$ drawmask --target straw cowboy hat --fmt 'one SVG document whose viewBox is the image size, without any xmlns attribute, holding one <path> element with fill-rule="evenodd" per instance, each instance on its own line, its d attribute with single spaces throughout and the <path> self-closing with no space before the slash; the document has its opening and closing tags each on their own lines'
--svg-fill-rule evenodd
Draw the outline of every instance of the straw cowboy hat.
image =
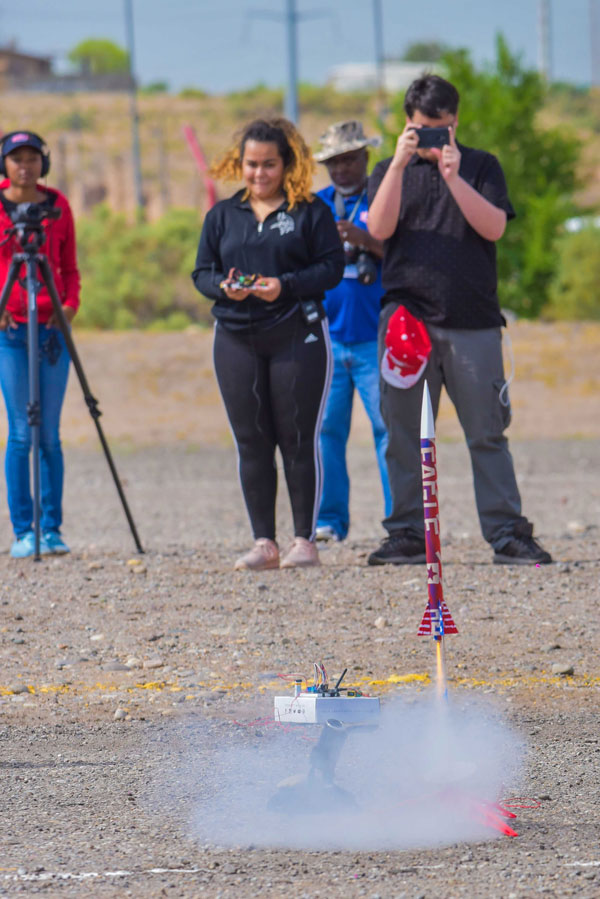
<svg viewBox="0 0 600 899">
<path fill-rule="evenodd" d="M 334 157 L 369 146 L 375 147 L 381 145 L 380 137 L 367 138 L 364 133 L 362 123 L 356 120 L 350 120 L 332 124 L 320 138 L 321 149 L 313 155 L 316 162 L 324 162 Z"/>
</svg>

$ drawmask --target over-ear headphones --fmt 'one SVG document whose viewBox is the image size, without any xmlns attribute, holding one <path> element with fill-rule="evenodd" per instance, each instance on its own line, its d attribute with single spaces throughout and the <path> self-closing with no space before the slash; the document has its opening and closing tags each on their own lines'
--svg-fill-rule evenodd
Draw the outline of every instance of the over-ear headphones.
<svg viewBox="0 0 600 899">
<path fill-rule="evenodd" d="M 11 152 L 16 149 L 23 146 L 28 146 L 36 150 L 41 154 L 42 160 L 41 177 L 46 176 L 50 169 L 50 152 L 45 142 L 40 136 L 33 132 L 29 131 L 13 131 L 3 136 L 0 140 L 0 175 L 6 177 L 5 157 Z"/>
</svg>

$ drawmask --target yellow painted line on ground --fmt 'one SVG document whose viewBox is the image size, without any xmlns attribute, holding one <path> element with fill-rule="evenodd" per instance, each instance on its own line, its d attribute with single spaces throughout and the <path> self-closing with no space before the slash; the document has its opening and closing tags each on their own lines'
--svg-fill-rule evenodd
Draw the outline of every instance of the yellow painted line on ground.
<svg viewBox="0 0 600 899">
<path fill-rule="evenodd" d="M 25 683 L 29 695 L 44 694 L 80 694 L 94 692 L 123 692 L 134 693 L 138 691 L 157 691 L 181 692 L 191 688 L 180 686 L 177 682 L 159 681 L 132 684 L 110 684 L 99 682 L 92 684 L 87 684 L 82 682 L 63 684 L 42 684 L 38 686 Z M 253 690 L 257 688 L 250 682 L 221 683 L 217 682 L 197 682 L 196 686 L 217 692 L 240 690 Z M 0 696 L 17 694 L 22 691 L 13 687 L 0 685 Z"/>
<path fill-rule="evenodd" d="M 143 691 L 176 693 L 184 691 L 193 696 L 193 691 L 198 688 L 214 692 L 241 693 L 285 691 L 288 687 L 278 679 L 256 685 L 251 681 L 239 681 L 231 682 L 214 679 L 210 681 L 197 682 L 194 687 L 179 685 L 177 681 L 158 681 L 121 684 L 99 682 L 88 684 L 81 682 L 57 684 L 43 683 L 39 685 L 23 683 L 29 695 L 60 694 L 80 695 L 100 692 L 109 693 L 125 692 L 132 694 Z M 563 676 L 541 672 L 540 674 L 518 675 L 506 675 L 495 678 L 471 677 L 459 677 L 449 678 L 449 685 L 460 688 L 534 688 L 540 686 L 568 686 L 584 688 L 600 686 L 600 676 L 581 675 Z M 383 679 L 361 678 L 349 683 L 348 687 L 363 690 L 369 689 L 379 693 L 385 693 L 399 685 L 416 686 L 428 686 L 433 681 L 429 674 L 418 673 L 398 674 L 394 673 Z M 18 695 L 22 690 L 0 684 L 0 696 Z"/>
</svg>

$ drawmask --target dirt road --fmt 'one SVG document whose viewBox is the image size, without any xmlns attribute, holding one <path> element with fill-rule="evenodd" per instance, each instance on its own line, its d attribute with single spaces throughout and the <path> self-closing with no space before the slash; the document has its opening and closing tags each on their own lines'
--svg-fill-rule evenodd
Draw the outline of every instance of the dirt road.
<svg viewBox="0 0 600 899">
<path fill-rule="evenodd" d="M 557 563 L 548 568 L 495 567 L 478 531 L 465 449 L 460 442 L 442 441 L 439 460 L 446 594 L 461 633 L 447 646 L 451 696 L 458 705 L 475 701 L 514 729 L 525 745 L 525 770 L 519 779 L 507 772 L 503 797 L 528 796 L 517 813 L 518 838 L 455 843 L 424 849 L 362 848 L 318 851 L 260 848 L 260 839 L 229 848 L 196 837 L 192 821 L 202 812 L 209 772 L 218 786 L 223 752 L 248 746 L 267 759 L 273 730 L 257 720 L 269 715 L 280 672 L 309 671 L 314 658 L 323 658 L 333 673 L 349 666 L 348 680 L 390 704 L 394 699 L 409 706 L 426 700 L 433 663 L 431 644 L 415 635 L 426 599 L 422 566 L 367 568 L 365 558 L 381 536 L 379 493 L 372 453 L 358 431 L 351 455 L 353 525 L 348 541 L 323 551 L 321 570 L 251 574 L 232 571 L 232 561 L 249 541 L 231 449 L 188 442 L 136 447 L 123 436 L 128 417 L 148 433 L 156 426 L 144 396 L 127 410 L 127 391 L 112 393 L 113 365 L 89 373 L 110 419 L 113 401 L 123 411 L 116 458 L 147 553 L 138 558 L 101 455 L 72 431 L 67 453 L 65 532 L 73 555 L 36 564 L 0 558 L 0 772 L 3 796 L 0 829 L 0 895 L 238 897 L 464 897 L 598 896 L 600 878 L 597 709 L 600 684 L 598 599 L 600 567 L 600 439 L 575 437 L 566 408 L 556 406 L 555 433 L 570 439 L 514 440 L 513 448 L 525 509 Z M 279 515 L 281 541 L 290 537 L 289 509 L 282 494 Z M 350 742 L 340 763 L 349 776 L 358 777 Z M 0 514 L 7 547 L 10 533 L 4 506 Z M 553 664 L 573 669 L 572 676 L 553 673 Z M 155 395 L 163 396 L 158 356 Z M 263 810 L 256 807 L 257 834 Z M 290 766 L 301 766 L 302 751 Z"/>
</svg>

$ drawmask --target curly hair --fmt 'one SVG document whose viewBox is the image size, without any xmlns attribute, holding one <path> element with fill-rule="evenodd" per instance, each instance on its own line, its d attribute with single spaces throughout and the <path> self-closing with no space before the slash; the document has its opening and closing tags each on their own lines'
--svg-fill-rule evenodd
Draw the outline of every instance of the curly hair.
<svg viewBox="0 0 600 899">
<path fill-rule="evenodd" d="M 314 197 L 311 191 L 313 174 L 315 170 L 315 164 L 308 146 L 292 122 L 284 118 L 255 119 L 236 135 L 235 142 L 221 159 L 217 160 L 210 168 L 210 174 L 216 179 L 228 181 L 239 181 L 242 177 L 242 162 L 246 141 L 253 140 L 263 143 L 276 143 L 284 165 L 283 187 L 290 209 L 302 201 L 312 202 Z M 244 198 L 249 195 L 247 189 Z"/>
</svg>

